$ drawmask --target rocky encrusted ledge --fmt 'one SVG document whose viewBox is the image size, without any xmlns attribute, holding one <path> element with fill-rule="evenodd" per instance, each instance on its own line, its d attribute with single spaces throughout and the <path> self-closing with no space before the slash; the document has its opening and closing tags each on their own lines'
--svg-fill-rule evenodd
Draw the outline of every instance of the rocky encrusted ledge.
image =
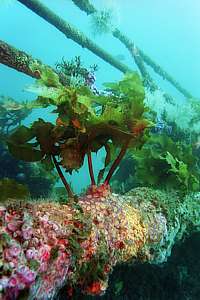
<svg viewBox="0 0 200 300">
<path fill-rule="evenodd" d="M 116 264 L 130 262 L 150 262 L 158 264 L 166 261 L 174 244 L 192 231 L 198 231 L 200 223 L 198 216 L 200 205 L 200 198 L 198 194 L 179 199 L 175 193 L 166 193 L 147 188 L 136 188 L 123 196 L 112 193 L 103 185 L 97 188 L 93 186 L 87 194 L 79 198 L 76 202 L 72 201 L 65 204 L 61 204 L 48 200 L 37 202 L 24 202 L 8 200 L 6 205 L 0 207 L 1 242 L 0 246 L 1 260 L 1 271 L 0 288 L 2 299 L 16 299 L 25 294 L 28 299 L 51 299 L 55 298 L 60 288 L 67 284 L 67 292 L 69 296 L 73 294 L 73 289 L 77 286 L 85 293 L 92 295 L 100 295 L 104 293 L 107 287 L 109 275 Z"/>
</svg>

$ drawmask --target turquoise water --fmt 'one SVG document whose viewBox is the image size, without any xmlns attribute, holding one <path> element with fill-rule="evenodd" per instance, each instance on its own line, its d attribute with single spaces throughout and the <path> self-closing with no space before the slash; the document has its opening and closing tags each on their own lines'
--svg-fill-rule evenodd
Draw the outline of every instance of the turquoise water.
<svg viewBox="0 0 200 300">
<path fill-rule="evenodd" d="M 114 7 L 114 12 L 116 16 L 116 22 L 121 31 L 125 33 L 141 48 L 153 58 L 188 89 L 192 91 L 195 96 L 199 96 L 197 75 L 200 69 L 199 54 L 200 43 L 199 22 L 199 0 L 194 0 L 190 1 L 184 0 L 169 0 L 164 2 L 159 0 L 149 1 L 142 0 L 130 1 L 126 0 L 100 1 L 93 1 L 94 5 L 100 8 L 109 7 Z M 41 59 L 46 63 L 52 65 L 64 56 L 69 59 L 75 55 L 81 55 L 86 64 L 97 63 L 100 68 L 98 75 L 98 85 L 105 81 L 119 79 L 121 74 L 87 50 L 83 50 L 71 40 L 67 40 L 63 34 L 45 21 L 16 1 L 7 1 L 11 4 L 2 4 L 0 8 L 0 18 L 1 22 L 0 33 L 1 39 Z M 79 10 L 71 1 L 67 0 L 52 1 L 47 0 L 42 2 L 59 15 L 77 27 L 89 36 L 91 36 L 89 21 L 87 15 Z M 1 85 L 2 93 L 7 93 L 11 96 L 19 97 L 25 99 L 31 96 L 23 93 L 24 84 L 29 83 L 28 79 L 22 75 L 1 66 Z M 106 50 L 115 55 L 121 53 L 126 56 L 126 61 L 129 65 L 133 65 L 129 53 L 120 43 L 109 35 L 95 38 L 96 43 L 102 46 Z M 8 75 L 14 83 L 11 90 L 9 81 L 6 80 Z"/>
</svg>

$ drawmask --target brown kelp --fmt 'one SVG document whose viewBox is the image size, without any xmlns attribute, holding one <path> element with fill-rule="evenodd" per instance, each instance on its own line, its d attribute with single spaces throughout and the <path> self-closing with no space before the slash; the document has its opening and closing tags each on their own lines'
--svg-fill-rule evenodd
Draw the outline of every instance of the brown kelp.
<svg viewBox="0 0 200 300">
<path fill-rule="evenodd" d="M 103 174 L 105 169 L 111 162 L 111 151 L 122 148 L 116 159 L 111 166 L 104 183 L 109 184 L 110 179 L 120 162 L 128 147 L 136 147 L 143 143 L 143 135 L 146 129 L 153 124 L 143 116 L 147 109 L 144 104 L 144 89 L 141 81 L 137 73 L 128 73 L 120 82 L 106 84 L 107 94 L 95 95 L 86 85 L 66 86 L 60 83 L 58 75 L 48 68 L 40 68 L 39 64 L 32 67 L 39 72 L 41 78 L 37 80 L 36 84 L 28 88 L 28 90 L 37 93 L 38 97 L 32 106 L 37 106 L 46 107 L 51 105 L 56 107 L 53 112 L 57 114 L 56 125 L 45 121 L 41 118 L 33 123 L 30 128 L 23 126 L 19 127 L 10 137 L 8 141 L 8 146 L 11 153 L 19 159 L 27 161 L 40 161 L 52 170 L 54 164 L 70 196 L 73 196 L 60 168 L 60 164 L 68 173 L 78 169 L 83 165 L 84 157 L 88 155 L 89 168 L 93 186 L 95 184 L 92 172 L 91 152 L 96 152 L 104 146 L 106 150 L 105 168 L 99 172 L 98 181 L 102 180 Z M 34 138 L 36 142 L 31 142 Z"/>
</svg>

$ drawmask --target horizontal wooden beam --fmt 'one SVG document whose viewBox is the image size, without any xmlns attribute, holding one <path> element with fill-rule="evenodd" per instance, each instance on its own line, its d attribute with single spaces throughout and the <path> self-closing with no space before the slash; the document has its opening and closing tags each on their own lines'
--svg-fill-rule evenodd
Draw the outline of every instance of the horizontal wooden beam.
<svg viewBox="0 0 200 300">
<path fill-rule="evenodd" d="M 116 59 L 102 48 L 100 47 L 90 39 L 83 33 L 67 22 L 63 19 L 61 18 L 52 11 L 38 0 L 17 0 L 38 15 L 44 19 L 49 23 L 55 27 L 67 37 L 77 43 L 84 48 L 86 48 L 99 57 L 108 63 L 115 68 L 124 73 L 129 72 L 132 70 L 127 66 Z"/>
</svg>

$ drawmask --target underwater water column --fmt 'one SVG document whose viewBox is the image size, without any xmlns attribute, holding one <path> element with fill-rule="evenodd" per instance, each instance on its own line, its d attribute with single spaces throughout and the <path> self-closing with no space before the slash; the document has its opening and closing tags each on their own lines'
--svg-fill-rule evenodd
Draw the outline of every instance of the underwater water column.
<svg viewBox="0 0 200 300">
<path fill-rule="evenodd" d="M 124 73 L 131 71 L 129 67 L 124 64 L 123 64 L 116 59 L 109 53 L 107 52 L 96 44 L 83 33 L 57 15 L 47 7 L 37 0 L 17 0 L 21 3 L 41 17 L 54 26 L 60 31 L 68 38 L 72 40 L 80 45 L 84 48 L 86 48 L 91 51 L 96 55 L 98 56 L 115 68 Z"/>
<path fill-rule="evenodd" d="M 163 69 L 160 65 L 156 63 L 146 54 L 139 48 L 133 45 L 135 44 L 127 37 L 127 36 L 120 32 L 120 30 L 116 29 L 112 32 L 112 33 L 114 37 L 115 37 L 121 41 L 131 53 L 131 55 L 135 55 L 134 54 L 133 48 L 135 47 L 136 56 L 135 54 L 136 61 L 138 57 L 140 62 L 141 59 L 143 61 L 152 68 L 153 68 L 154 72 L 161 76 L 164 80 L 166 80 L 172 84 L 177 90 L 187 98 L 192 98 L 192 97 L 191 93 L 181 86 L 181 84 L 177 81 Z M 156 85 L 155 84 L 152 80 L 149 74 L 150 73 L 145 72 L 144 74 L 144 78 L 146 77 L 150 84 L 154 90 L 156 89 Z M 139 65 L 139 69 L 141 69 L 140 64 L 141 66 L 141 62 Z"/>
<path fill-rule="evenodd" d="M 187 98 L 192 98 L 192 97 L 191 93 L 181 86 L 181 84 L 176 80 L 166 71 L 148 55 L 141 49 L 123 33 L 117 28 L 113 28 L 115 29 L 112 29 L 112 35 L 116 38 L 120 40 L 130 52 L 132 56 L 134 56 L 135 62 L 139 69 L 142 75 L 149 85 L 150 89 L 154 90 L 157 89 L 155 82 L 153 80 L 150 75 L 147 71 L 144 65 L 144 63 L 145 63 L 153 69 L 155 73 L 156 73 L 169 82 L 182 94 Z M 72 2 L 88 15 L 96 14 L 100 13 L 99 12 L 92 3 L 91 4 L 89 0 L 79 1 L 81 0 L 72 0 Z M 132 54 L 132 48 L 135 48 L 137 52 L 137 56 Z M 171 98 L 171 96 L 170 98 L 166 93 L 166 98 L 167 96 L 170 102 Z"/>
</svg>

